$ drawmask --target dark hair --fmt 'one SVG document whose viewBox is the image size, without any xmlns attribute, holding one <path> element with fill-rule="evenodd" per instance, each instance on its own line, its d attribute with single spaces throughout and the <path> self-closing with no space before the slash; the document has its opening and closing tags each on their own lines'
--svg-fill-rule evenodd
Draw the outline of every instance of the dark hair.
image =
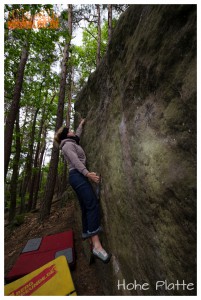
<svg viewBox="0 0 201 300">
<path fill-rule="evenodd" d="M 67 138 L 67 135 L 69 131 L 69 128 L 68 127 L 64 127 L 62 133 L 61 131 L 59 138 L 60 136 L 60 141 L 61 141 Z"/>
<path fill-rule="evenodd" d="M 60 144 L 62 140 L 67 138 L 67 135 L 69 131 L 69 128 L 67 127 L 61 127 L 56 133 L 54 137 L 54 140 L 58 146 Z"/>
</svg>

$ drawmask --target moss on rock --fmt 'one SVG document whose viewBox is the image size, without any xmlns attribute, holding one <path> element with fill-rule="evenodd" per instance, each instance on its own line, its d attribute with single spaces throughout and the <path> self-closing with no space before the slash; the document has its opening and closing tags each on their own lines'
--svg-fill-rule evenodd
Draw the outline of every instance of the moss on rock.
<svg viewBox="0 0 201 300">
<path fill-rule="evenodd" d="M 103 267 L 101 263 L 97 265 L 107 295 L 196 295 L 196 290 L 155 290 L 155 281 L 167 279 L 169 283 L 178 280 L 196 284 L 196 267 L 195 263 L 196 253 L 196 5 L 131 5 L 121 17 L 115 29 L 106 54 L 97 70 L 90 76 L 88 82 L 79 94 L 75 106 L 76 111 L 87 119 L 81 142 L 86 152 L 89 170 L 102 174 L 101 205 L 104 231 L 103 242 L 112 252 L 114 257 L 111 264 Z M 140 283 L 149 282 L 150 289 L 143 291 L 117 289 L 118 276 L 125 279 L 128 283 L 136 279 Z"/>
</svg>

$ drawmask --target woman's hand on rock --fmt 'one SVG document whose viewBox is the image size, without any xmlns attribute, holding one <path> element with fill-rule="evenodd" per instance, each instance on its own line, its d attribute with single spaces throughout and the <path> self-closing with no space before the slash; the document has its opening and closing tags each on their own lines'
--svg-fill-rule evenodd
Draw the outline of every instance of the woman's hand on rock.
<svg viewBox="0 0 201 300">
<path fill-rule="evenodd" d="M 96 175 L 96 173 L 94 172 L 89 172 L 86 174 L 86 178 L 87 176 L 88 178 L 96 183 L 99 183 L 100 179 L 100 176 Z"/>
</svg>

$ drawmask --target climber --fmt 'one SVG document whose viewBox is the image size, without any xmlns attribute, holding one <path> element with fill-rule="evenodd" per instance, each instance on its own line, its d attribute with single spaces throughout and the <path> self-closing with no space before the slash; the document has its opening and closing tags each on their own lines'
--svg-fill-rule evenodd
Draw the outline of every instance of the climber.
<svg viewBox="0 0 201 300">
<path fill-rule="evenodd" d="M 85 152 L 79 144 L 80 137 L 84 123 L 85 123 L 85 119 L 82 119 L 75 133 L 72 131 L 70 131 L 68 127 L 62 127 L 55 133 L 54 141 L 58 144 L 60 149 L 61 149 L 65 159 L 69 164 L 69 182 L 72 187 L 75 191 L 77 195 L 81 209 L 82 213 L 82 225 L 83 229 L 82 238 L 85 239 L 89 238 L 92 245 L 92 252 L 94 257 L 98 258 L 105 263 L 107 263 L 110 261 L 111 255 L 104 250 L 99 239 L 98 235 L 101 231 L 100 220 L 100 210 L 98 200 L 89 181 L 90 180 L 98 184 L 100 179 L 100 177 L 94 172 L 89 172 L 86 167 L 86 159 Z"/>
</svg>

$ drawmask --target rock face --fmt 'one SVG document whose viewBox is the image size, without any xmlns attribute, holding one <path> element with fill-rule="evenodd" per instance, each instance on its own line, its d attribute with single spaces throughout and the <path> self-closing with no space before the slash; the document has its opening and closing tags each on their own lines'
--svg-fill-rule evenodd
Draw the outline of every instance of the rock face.
<svg viewBox="0 0 201 300">
<path fill-rule="evenodd" d="M 115 29 L 108 50 L 99 67 L 89 78 L 87 83 L 78 96 L 75 106 L 77 112 L 87 119 L 81 142 L 87 156 L 88 169 L 102 175 L 101 198 L 102 222 L 104 230 L 103 243 L 113 254 L 112 261 L 107 266 L 97 262 L 97 272 L 100 276 L 107 295 L 196 295 L 196 289 L 196 96 L 196 5 L 132 5 L 121 16 Z M 194 283 L 189 286 L 163 286 L 156 291 L 156 282 L 165 280 L 169 283 Z M 147 283 L 144 290 L 134 286 L 135 279 L 138 284 Z M 125 283 L 125 290 L 123 285 L 117 287 L 118 283 Z"/>
</svg>

